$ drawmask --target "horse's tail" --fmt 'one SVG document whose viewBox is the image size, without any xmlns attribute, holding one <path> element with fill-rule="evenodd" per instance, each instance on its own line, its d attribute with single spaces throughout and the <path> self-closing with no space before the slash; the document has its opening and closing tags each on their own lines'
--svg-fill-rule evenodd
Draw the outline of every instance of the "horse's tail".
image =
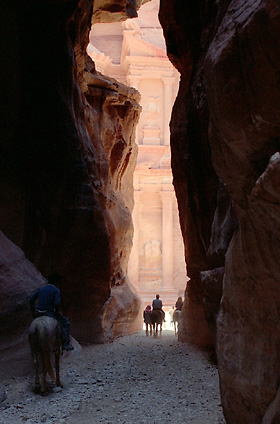
<svg viewBox="0 0 280 424">
<path fill-rule="evenodd" d="M 50 341 L 48 332 L 47 328 L 43 328 L 38 334 L 40 339 L 40 351 L 42 360 L 42 364 L 46 373 L 48 373 L 51 378 L 54 378 L 54 374 L 53 367 L 51 359 L 52 351 L 52 346 L 50 345 Z"/>
<path fill-rule="evenodd" d="M 52 347 L 49 340 L 48 328 L 43 326 L 39 324 L 34 326 L 29 334 L 29 342 L 31 349 L 32 355 L 37 358 L 40 362 L 43 373 L 48 373 L 52 378 L 54 375 L 53 367 L 51 361 Z"/>
</svg>

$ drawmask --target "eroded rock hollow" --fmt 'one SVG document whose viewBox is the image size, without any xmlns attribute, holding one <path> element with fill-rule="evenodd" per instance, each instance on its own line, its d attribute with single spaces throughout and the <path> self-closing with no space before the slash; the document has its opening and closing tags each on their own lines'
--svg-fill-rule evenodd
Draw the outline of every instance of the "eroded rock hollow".
<svg viewBox="0 0 280 424">
<path fill-rule="evenodd" d="M 279 423 L 280 410 L 278 389 L 280 360 L 279 353 L 280 267 L 279 263 L 280 243 L 280 197 L 279 114 L 280 95 L 279 78 L 280 63 L 279 46 L 280 24 L 280 6 L 277 0 L 243 1 L 173 1 L 162 0 L 160 16 L 166 38 L 170 58 L 181 72 L 181 84 L 171 123 L 171 141 L 174 181 L 180 212 L 181 226 L 185 242 L 188 274 L 191 279 L 187 289 L 181 338 L 206 348 L 216 343 L 215 317 L 218 313 L 223 281 L 223 293 L 217 331 L 217 350 L 223 408 L 228 423 Z"/>
</svg>

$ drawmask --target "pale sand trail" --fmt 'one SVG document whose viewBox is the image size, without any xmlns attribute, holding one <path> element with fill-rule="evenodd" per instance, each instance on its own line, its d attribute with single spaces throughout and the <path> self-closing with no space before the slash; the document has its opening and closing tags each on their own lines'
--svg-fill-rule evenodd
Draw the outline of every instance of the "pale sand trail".
<svg viewBox="0 0 280 424">
<path fill-rule="evenodd" d="M 216 368 L 209 364 L 204 355 L 188 345 L 178 342 L 172 331 L 165 330 L 160 337 L 146 337 L 144 332 L 120 338 L 113 343 L 102 345 L 94 345 L 84 348 L 79 352 L 69 354 L 62 359 L 62 380 L 64 384 L 63 390 L 51 394 L 46 397 L 42 397 L 31 392 L 31 378 L 18 378 L 4 382 L 8 396 L 5 409 L 0 407 L 0 424 L 118 424 L 221 424 L 225 423 L 221 409 L 218 388 L 218 378 Z"/>
</svg>

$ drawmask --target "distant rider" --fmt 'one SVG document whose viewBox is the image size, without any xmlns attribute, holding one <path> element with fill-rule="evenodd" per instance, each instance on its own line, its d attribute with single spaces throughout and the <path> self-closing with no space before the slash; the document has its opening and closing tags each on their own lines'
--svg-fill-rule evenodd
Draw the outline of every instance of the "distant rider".
<svg viewBox="0 0 280 424">
<path fill-rule="evenodd" d="M 178 297 L 178 298 L 175 305 L 175 309 L 178 310 L 182 311 L 183 303 L 182 297 Z"/>
<path fill-rule="evenodd" d="M 163 316 L 163 320 L 165 321 L 165 313 L 162 308 L 162 302 L 160 298 L 159 294 L 156 294 L 156 298 L 153 300 L 152 304 L 153 310 L 160 310 L 162 312 Z"/>
<path fill-rule="evenodd" d="M 151 325 L 151 313 L 152 309 L 150 305 L 149 306 L 148 304 L 143 312 L 143 316 L 144 322 L 146 326 L 146 333 L 148 333 L 148 326 Z"/>
</svg>

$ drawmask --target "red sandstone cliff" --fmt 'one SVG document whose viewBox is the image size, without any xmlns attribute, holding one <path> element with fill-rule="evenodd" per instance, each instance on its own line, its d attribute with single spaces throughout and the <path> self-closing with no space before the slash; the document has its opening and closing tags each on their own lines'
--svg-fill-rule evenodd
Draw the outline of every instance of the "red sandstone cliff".
<svg viewBox="0 0 280 424">
<path fill-rule="evenodd" d="M 63 275 L 63 286 L 64 312 L 71 317 L 73 335 L 81 342 L 102 341 L 135 330 L 135 321 L 139 308 L 139 300 L 130 287 L 126 277 L 127 263 L 132 241 L 132 175 L 135 163 L 136 147 L 134 140 L 134 133 L 140 112 L 138 92 L 106 78 L 95 72 L 94 65 L 85 53 L 91 24 L 93 2 L 89 0 L 78 0 L 71 2 L 50 0 L 38 1 L 33 0 L 25 4 L 21 2 L 10 2 L 1 5 L 3 21 L 2 38 L 6 40 L 6 48 L 3 78 L 3 121 L 1 143 L 1 199 L 0 226 L 6 237 L 22 249 L 28 259 L 44 275 L 54 271 Z M 118 18 L 131 17 L 142 2 L 118 3 Z M 29 293 L 38 279 L 30 278 L 30 288 L 21 293 L 20 302 L 26 304 Z M 16 285 L 16 278 L 11 282 L 0 272 L 0 277 L 6 284 L 0 290 L 2 295 L 10 284 Z M 14 330 L 21 315 L 14 313 L 14 318 L 9 315 L 10 331 Z M 102 13 L 112 17 L 115 9 L 111 3 L 112 9 L 107 4 Z M 27 282 L 24 273 L 17 278 Z M 115 304 L 114 313 L 111 312 L 111 304 Z"/>
<path fill-rule="evenodd" d="M 188 273 L 191 278 L 188 288 L 182 339 L 186 339 L 205 347 L 215 341 L 215 331 L 207 313 L 210 304 L 211 316 L 218 312 L 221 289 L 215 289 L 211 307 L 211 279 L 214 288 L 218 284 L 216 267 L 223 267 L 226 253 L 223 296 L 218 321 L 217 351 L 223 409 L 228 423 L 239 424 L 279 423 L 280 411 L 278 388 L 280 360 L 279 355 L 280 291 L 279 287 L 280 222 L 279 191 L 280 183 L 279 140 L 279 118 L 280 92 L 279 79 L 280 61 L 279 46 L 280 24 L 280 6 L 277 0 L 243 1 L 238 0 L 174 2 L 162 0 L 160 14 L 171 59 L 181 72 L 182 80 L 171 123 L 174 182 L 179 205 L 181 225 L 185 242 Z"/>
</svg>

